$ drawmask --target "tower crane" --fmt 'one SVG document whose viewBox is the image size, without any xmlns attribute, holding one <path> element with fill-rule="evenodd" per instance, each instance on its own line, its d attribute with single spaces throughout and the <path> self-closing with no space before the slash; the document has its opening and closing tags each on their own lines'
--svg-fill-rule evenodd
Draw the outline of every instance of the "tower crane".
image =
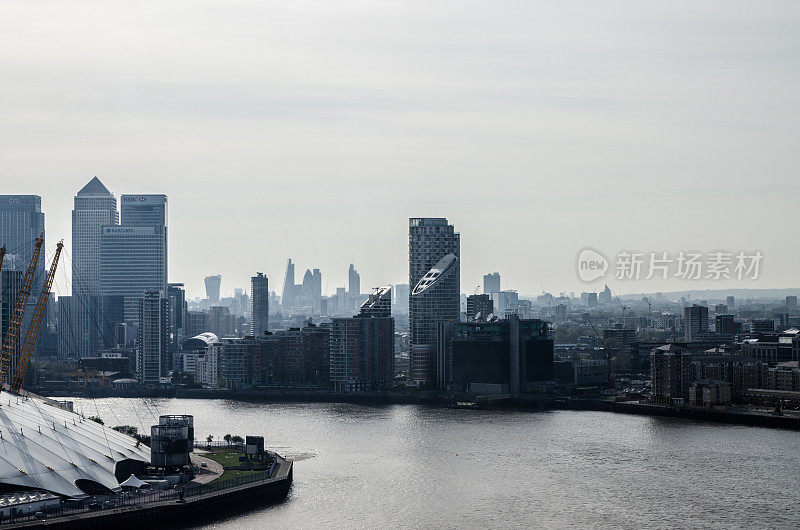
<svg viewBox="0 0 800 530">
<path fill-rule="evenodd" d="M 8 327 L 8 330 L 3 342 L 2 349 L 0 353 L 0 388 L 4 385 L 18 339 L 28 297 L 30 293 L 40 252 L 44 237 L 43 232 L 36 240 L 30 263 L 21 286 Z"/>
<path fill-rule="evenodd" d="M 651 299 L 647 297 L 643 292 L 642 296 L 645 302 L 647 303 L 648 307 L 647 321 L 648 325 L 652 327 L 652 306 Z"/>
<path fill-rule="evenodd" d="M 607 372 L 607 381 L 610 389 L 614 387 L 612 373 L 612 360 L 611 351 L 608 347 L 603 339 L 600 335 L 597 329 L 591 319 L 588 319 L 589 323 L 595 335 L 600 342 L 603 346 L 603 349 L 606 356 Z"/>
<path fill-rule="evenodd" d="M 28 327 L 22 349 L 10 387 L 11 392 L 18 394 L 25 376 L 32 353 L 38 337 L 39 330 L 46 312 L 47 303 L 54 279 L 56 269 L 63 246 L 63 239 L 58 245 L 39 297 L 37 301 L 32 319 Z"/>
</svg>

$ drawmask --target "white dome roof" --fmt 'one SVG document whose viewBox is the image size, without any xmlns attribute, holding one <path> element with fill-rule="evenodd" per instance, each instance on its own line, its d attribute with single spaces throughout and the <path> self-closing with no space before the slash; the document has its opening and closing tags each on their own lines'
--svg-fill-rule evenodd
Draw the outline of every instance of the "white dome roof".
<svg viewBox="0 0 800 530">
<path fill-rule="evenodd" d="M 150 461 L 150 450 L 135 439 L 77 414 L 50 404 L 44 398 L 17 396 L 2 390 L 0 399 L 0 484 L 35 488 L 70 497 L 82 497 L 86 494 L 76 486 L 76 481 L 83 479 L 98 483 L 113 491 L 120 487 L 114 473 L 117 463 L 124 460 Z"/>
</svg>

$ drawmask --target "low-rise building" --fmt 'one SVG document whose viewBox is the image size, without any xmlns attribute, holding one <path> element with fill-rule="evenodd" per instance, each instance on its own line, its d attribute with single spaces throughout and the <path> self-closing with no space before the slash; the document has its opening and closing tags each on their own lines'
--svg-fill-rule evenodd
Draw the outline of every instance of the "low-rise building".
<svg viewBox="0 0 800 530">
<path fill-rule="evenodd" d="M 732 401 L 731 386 L 728 382 L 716 379 L 702 379 L 691 384 L 689 388 L 689 402 L 690 406 L 711 407 L 730 405 Z"/>
</svg>

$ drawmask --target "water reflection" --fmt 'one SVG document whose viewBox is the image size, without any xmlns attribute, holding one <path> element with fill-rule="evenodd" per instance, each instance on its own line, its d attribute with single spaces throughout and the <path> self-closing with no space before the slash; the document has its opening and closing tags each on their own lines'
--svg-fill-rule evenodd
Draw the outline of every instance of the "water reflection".
<svg viewBox="0 0 800 530">
<path fill-rule="evenodd" d="M 218 440 L 226 433 L 263 435 L 268 446 L 296 458 L 295 484 L 286 502 L 209 526 L 214 528 L 311 527 L 396 527 L 625 526 L 760 526 L 784 527 L 797 525 L 800 438 L 794 432 L 607 413 L 562 411 L 542 413 L 437 409 L 407 405 L 368 407 L 345 404 L 268 404 L 213 400 L 150 400 L 102 399 L 75 403 L 87 415 L 101 415 L 110 426 L 122 421 L 148 427 L 159 413 L 193 413 L 198 438 L 211 434 Z"/>
</svg>

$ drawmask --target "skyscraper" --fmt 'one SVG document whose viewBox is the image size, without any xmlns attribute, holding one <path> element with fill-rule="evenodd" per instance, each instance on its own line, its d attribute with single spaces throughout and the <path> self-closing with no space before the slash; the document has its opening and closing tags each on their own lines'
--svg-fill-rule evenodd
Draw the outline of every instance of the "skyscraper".
<svg viewBox="0 0 800 530">
<path fill-rule="evenodd" d="M 121 195 L 121 224 L 117 226 L 103 226 L 101 237 L 100 282 L 101 295 L 120 295 L 124 297 L 124 319 L 129 322 L 138 321 L 138 301 L 145 291 L 159 291 L 166 294 L 167 288 L 167 197 L 163 195 Z"/>
<path fill-rule="evenodd" d="M 421 385 L 427 385 L 435 380 L 433 360 L 436 350 L 438 323 L 442 321 L 458 321 L 460 316 L 460 236 L 445 218 L 409 218 L 409 284 L 412 288 L 409 303 L 409 319 L 411 335 L 411 380 Z"/>
<path fill-rule="evenodd" d="M 219 302 L 220 296 L 221 279 L 221 275 L 213 275 L 211 276 L 207 276 L 204 280 L 206 292 L 206 297 L 211 303 L 215 303 Z"/>
<path fill-rule="evenodd" d="M 501 292 L 501 283 L 500 276 L 498 272 L 495 272 L 484 275 L 483 279 L 484 285 L 484 293 L 491 297 L 493 293 Z"/>
<path fill-rule="evenodd" d="M 41 197 L 37 195 L 0 195 L 0 246 L 5 243 L 7 250 L 3 265 L 3 270 L 14 270 L 25 271 L 28 266 L 35 241 L 45 230 L 45 224 L 44 214 L 41 209 Z M 43 280 L 45 267 L 45 259 L 40 259 L 37 265 L 36 275 L 39 288 L 34 287 L 31 292 L 38 294 Z"/>
<path fill-rule="evenodd" d="M 72 215 L 72 292 L 73 299 L 71 309 L 76 312 L 72 320 L 76 328 L 71 331 L 74 337 L 76 353 L 79 357 L 86 357 L 94 354 L 98 348 L 105 346 L 102 340 L 103 316 L 100 298 L 101 292 L 100 279 L 101 245 L 102 230 L 104 226 L 115 226 L 119 224 L 119 215 L 116 198 L 102 183 L 98 178 L 94 177 L 75 194 Z"/>
<path fill-rule="evenodd" d="M 251 331 L 252 335 L 257 336 L 264 335 L 269 329 L 269 297 L 268 278 L 259 272 L 256 276 L 251 277 Z"/>
<path fill-rule="evenodd" d="M 360 295 L 361 291 L 360 284 L 360 276 L 356 269 L 354 268 L 354 264 L 350 264 L 348 271 L 348 294 L 352 296 L 356 296 Z"/>
<path fill-rule="evenodd" d="M 295 284 L 295 267 L 291 259 L 288 258 L 285 273 L 285 277 L 282 295 L 281 304 L 284 310 L 294 307 L 295 297 L 296 299 L 297 291 Z"/>
<path fill-rule="evenodd" d="M 3 266 L 3 271 L 22 271 L 23 275 L 29 265 L 36 239 L 45 231 L 44 225 L 45 221 L 44 214 L 41 209 L 41 197 L 37 195 L 0 195 L 0 246 L 6 244 L 7 252 L 4 259 Z M 43 245 L 40 257 L 37 263 L 35 276 L 22 323 L 18 350 L 21 344 L 33 313 L 37 298 L 43 284 L 45 273 L 45 245 Z M 13 294 L 12 309 L 16 298 L 16 290 Z M 37 343 L 36 352 L 40 347 Z M 14 358 L 16 362 L 16 353 Z"/>
<path fill-rule="evenodd" d="M 169 313 L 172 361 L 173 368 L 177 368 L 178 365 L 179 351 L 183 342 L 186 338 L 186 324 L 188 308 L 185 291 L 183 283 L 168 283 L 167 296 L 169 300 Z"/>
<path fill-rule="evenodd" d="M 141 382 L 146 385 L 157 385 L 168 376 L 169 367 L 171 356 L 169 334 L 169 301 L 162 291 L 145 291 L 139 299 L 138 317 L 139 325 L 137 358 L 137 373 Z"/>
<path fill-rule="evenodd" d="M 684 307 L 684 323 L 685 341 L 701 340 L 704 334 L 708 334 L 708 307 L 694 304 L 690 307 Z"/>
</svg>

